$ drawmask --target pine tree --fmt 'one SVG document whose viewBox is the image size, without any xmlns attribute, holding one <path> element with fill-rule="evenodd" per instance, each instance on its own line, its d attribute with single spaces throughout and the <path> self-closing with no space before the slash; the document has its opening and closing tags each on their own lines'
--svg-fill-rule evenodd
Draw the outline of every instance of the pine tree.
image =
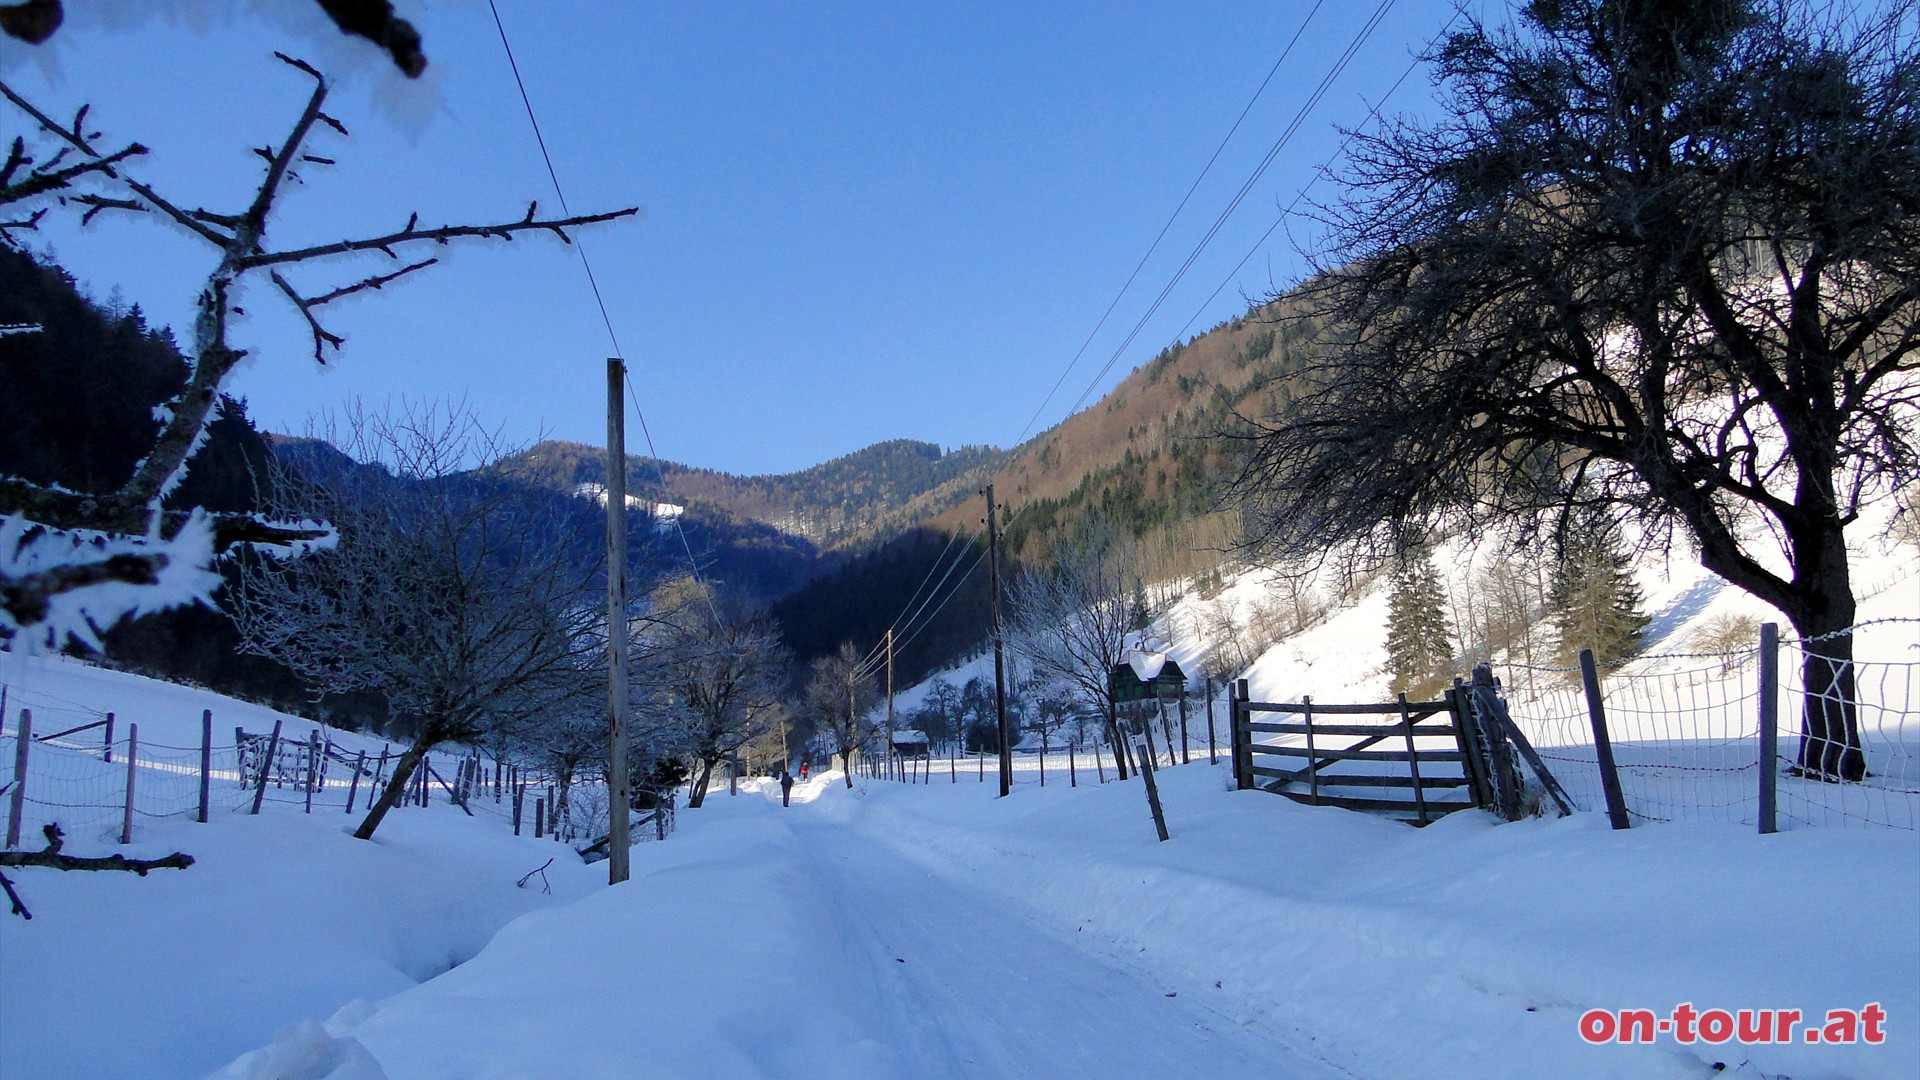
<svg viewBox="0 0 1920 1080">
<path fill-rule="evenodd" d="M 1615 669 L 1640 650 L 1640 637 L 1651 619 L 1640 610 L 1643 598 L 1630 573 L 1630 557 L 1622 548 L 1616 530 L 1607 525 L 1580 529 L 1563 540 L 1550 591 L 1551 617 L 1557 633 L 1560 660 L 1571 667 L 1581 649 L 1592 649 L 1597 665 L 1604 670 Z"/>
<path fill-rule="evenodd" d="M 1451 633 L 1445 611 L 1445 596 L 1429 550 L 1420 548 L 1403 555 L 1392 576 L 1390 584 L 1387 645 L 1390 691 L 1418 696 L 1444 682 L 1450 671 L 1453 657 Z"/>
</svg>

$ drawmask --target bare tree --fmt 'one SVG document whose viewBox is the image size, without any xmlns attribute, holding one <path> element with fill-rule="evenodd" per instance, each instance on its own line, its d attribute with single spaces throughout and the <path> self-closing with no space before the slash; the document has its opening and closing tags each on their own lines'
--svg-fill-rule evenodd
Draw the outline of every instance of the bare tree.
<svg viewBox="0 0 1920 1080">
<path fill-rule="evenodd" d="M 153 446 L 126 482 L 112 491 L 77 491 L 0 476 L 0 640 L 28 633 L 42 644 L 72 635 L 85 640 L 130 614 L 207 600 L 220 581 L 209 568 L 214 556 L 242 543 L 289 544 L 325 537 L 324 525 L 276 523 L 254 515 L 213 515 L 161 505 L 187 471 L 223 385 L 247 352 L 230 342 L 230 320 L 241 288 L 260 280 L 305 317 L 316 362 L 324 363 L 344 342 L 321 321 L 330 303 L 386 287 L 439 261 L 413 253 L 468 239 L 507 240 L 525 233 L 546 233 L 569 243 L 572 228 L 631 215 L 636 210 L 541 219 L 534 204 L 519 218 L 494 224 L 422 226 L 417 212 L 402 227 L 324 243 L 278 249 L 268 239 L 269 219 L 289 183 L 332 163 L 306 147 L 317 126 L 345 134 L 345 126 L 324 111 L 329 81 L 304 61 L 280 57 L 315 84 L 306 104 L 284 140 L 257 151 L 266 166 L 247 204 L 235 211 L 212 211 L 169 197 L 135 177 L 130 168 L 145 149 L 136 143 L 107 150 L 82 107 L 69 124 L 56 121 L 1 81 L 0 94 L 31 121 L 34 142 L 56 147 L 44 154 L 18 138 L 0 170 L 0 203 L 26 213 L 0 226 L 0 237 L 34 226 L 45 209 L 26 211 L 37 200 L 53 200 L 90 220 L 100 214 L 130 214 L 164 220 L 207 248 L 216 261 L 198 292 L 188 377 L 181 392 L 159 410 L 161 425 Z M 390 266 L 369 276 L 351 270 L 344 284 L 304 280 L 367 252 L 386 257 Z"/>
<path fill-rule="evenodd" d="M 1527 5 L 1516 28 L 1494 31 L 1470 21 L 1435 51 L 1444 116 L 1430 124 L 1407 120 L 1353 134 L 1345 200 L 1327 209 L 1331 248 L 1294 301 L 1327 331 L 1288 404 L 1249 437 L 1250 458 L 1236 488 L 1257 547 L 1298 555 L 1353 541 L 1382 556 L 1410 536 L 1520 525 L 1561 530 L 1587 513 L 1638 520 L 1655 543 L 1681 533 L 1707 568 L 1783 612 L 1804 640 L 1806 703 L 1799 768 L 1812 776 L 1856 780 L 1866 771 L 1855 719 L 1851 631 L 1856 612 L 1844 534 L 1865 503 L 1920 478 L 1920 364 L 1920 33 L 1913 0 L 1896 0 L 1872 14 L 1761 0 L 1565 0 Z"/>
<path fill-rule="evenodd" d="M 816 729 L 827 736 L 840 759 L 846 785 L 852 787 L 851 754 L 866 744 L 875 731 L 871 714 L 878 696 L 871 678 L 862 675 L 863 658 L 851 643 L 843 643 L 835 652 L 815 659 L 810 666 L 810 675 L 804 691 L 804 708 L 815 720 Z"/>
<path fill-rule="evenodd" d="M 349 455 L 382 464 L 338 465 L 304 491 L 300 504 L 336 523 L 338 544 L 297 559 L 245 559 L 233 606 L 243 650 L 280 661 L 322 692 L 372 691 L 415 726 L 414 737 L 355 836 L 370 838 L 429 749 L 445 741 L 476 741 L 491 731 L 528 726 L 546 704 L 576 692 L 584 657 L 604 647 L 591 590 L 600 571 L 597 546 L 570 543 L 582 522 L 566 520 L 558 508 L 565 501 L 474 470 L 504 455 L 496 437 L 458 407 L 417 406 L 389 416 L 350 411 L 344 429 L 330 434 Z"/>
<path fill-rule="evenodd" d="M 654 590 L 649 618 L 651 688 L 665 712 L 681 719 L 685 752 L 696 764 L 687 806 L 697 808 L 703 804 L 714 767 L 767 734 L 777 734 L 786 716 L 782 695 L 791 659 L 770 622 L 715 586 L 689 575 L 667 581 Z"/>
<path fill-rule="evenodd" d="M 1016 579 L 1010 591 L 1011 648 L 1041 684 L 1069 693 L 1104 715 L 1120 779 L 1127 779 L 1126 748 L 1109 682 L 1110 671 L 1126 661 L 1129 641 L 1143 618 L 1150 620 L 1159 612 L 1138 610 L 1145 595 L 1133 545 L 1108 522 L 1100 519 L 1081 528 L 1075 537 L 1053 545 L 1051 566 Z"/>
</svg>

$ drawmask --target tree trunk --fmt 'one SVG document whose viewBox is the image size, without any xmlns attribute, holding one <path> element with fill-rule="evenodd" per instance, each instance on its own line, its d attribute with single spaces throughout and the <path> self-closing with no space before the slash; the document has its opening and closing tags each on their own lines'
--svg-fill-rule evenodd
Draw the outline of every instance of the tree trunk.
<svg viewBox="0 0 1920 1080">
<path fill-rule="evenodd" d="M 571 841 L 574 835 L 571 825 L 570 814 L 570 793 L 577 761 L 570 759 L 562 763 L 557 779 L 557 793 L 554 804 L 549 810 L 549 831 L 557 833 L 562 822 L 566 822 L 567 830 L 566 838 Z"/>
<path fill-rule="evenodd" d="M 392 773 L 377 799 L 353 835 L 360 840 L 370 840 L 389 810 L 402 799 L 415 770 L 428 752 L 440 740 L 429 735 L 432 727 L 426 727 L 411 745 L 396 759 Z"/>
<path fill-rule="evenodd" d="M 689 791 L 688 808 L 693 809 L 702 807 L 708 789 L 712 770 L 717 759 L 702 756 L 700 765 Z"/>
<path fill-rule="evenodd" d="M 851 768 L 851 749 L 843 748 L 840 752 L 843 768 L 843 778 L 846 785 L 850 790 L 853 786 Z"/>
<path fill-rule="evenodd" d="M 1843 554 L 1834 565 L 1823 566 L 1829 587 L 1799 610 L 1786 612 L 1803 644 L 1802 681 L 1804 696 L 1801 742 L 1795 772 L 1813 780 L 1860 782 L 1868 774 L 1858 720 L 1857 678 L 1853 662 L 1855 607 Z"/>
</svg>

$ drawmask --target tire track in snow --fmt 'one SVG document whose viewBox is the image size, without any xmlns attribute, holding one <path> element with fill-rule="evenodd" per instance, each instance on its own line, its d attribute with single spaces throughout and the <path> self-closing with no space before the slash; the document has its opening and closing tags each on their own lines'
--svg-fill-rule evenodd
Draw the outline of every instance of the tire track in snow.
<svg viewBox="0 0 1920 1080">
<path fill-rule="evenodd" d="M 1117 1075 L 1179 1078 L 1264 1077 L 1318 1080 L 1346 1075 L 1199 1006 L 1172 997 L 1105 959 L 1031 923 L 1021 912 L 984 892 L 944 879 L 842 826 L 796 820 L 791 826 L 827 893 L 836 898 L 833 917 L 849 964 L 866 967 L 873 979 L 874 1007 L 900 1061 L 928 1080 L 1020 1076 L 1109 1080 Z"/>
</svg>

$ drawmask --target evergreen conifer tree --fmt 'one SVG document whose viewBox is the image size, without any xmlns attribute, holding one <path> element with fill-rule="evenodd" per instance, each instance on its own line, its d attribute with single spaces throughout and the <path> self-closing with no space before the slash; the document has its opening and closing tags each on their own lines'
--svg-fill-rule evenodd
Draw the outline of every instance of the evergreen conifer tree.
<svg viewBox="0 0 1920 1080">
<path fill-rule="evenodd" d="M 1605 524 L 1576 530 L 1563 540 L 1550 591 L 1551 616 L 1557 635 L 1560 660 L 1571 667 L 1581 649 L 1591 649 L 1601 670 L 1617 668 L 1640 649 L 1640 637 L 1651 619 L 1640 610 L 1643 598 L 1630 573 L 1630 556 L 1623 550 L 1616 530 Z"/>
<path fill-rule="evenodd" d="M 1418 696 L 1445 681 L 1451 667 L 1453 652 L 1450 629 L 1445 610 L 1445 597 L 1430 551 L 1423 547 L 1406 552 L 1399 561 L 1390 582 L 1387 648 L 1391 692 Z"/>
</svg>

